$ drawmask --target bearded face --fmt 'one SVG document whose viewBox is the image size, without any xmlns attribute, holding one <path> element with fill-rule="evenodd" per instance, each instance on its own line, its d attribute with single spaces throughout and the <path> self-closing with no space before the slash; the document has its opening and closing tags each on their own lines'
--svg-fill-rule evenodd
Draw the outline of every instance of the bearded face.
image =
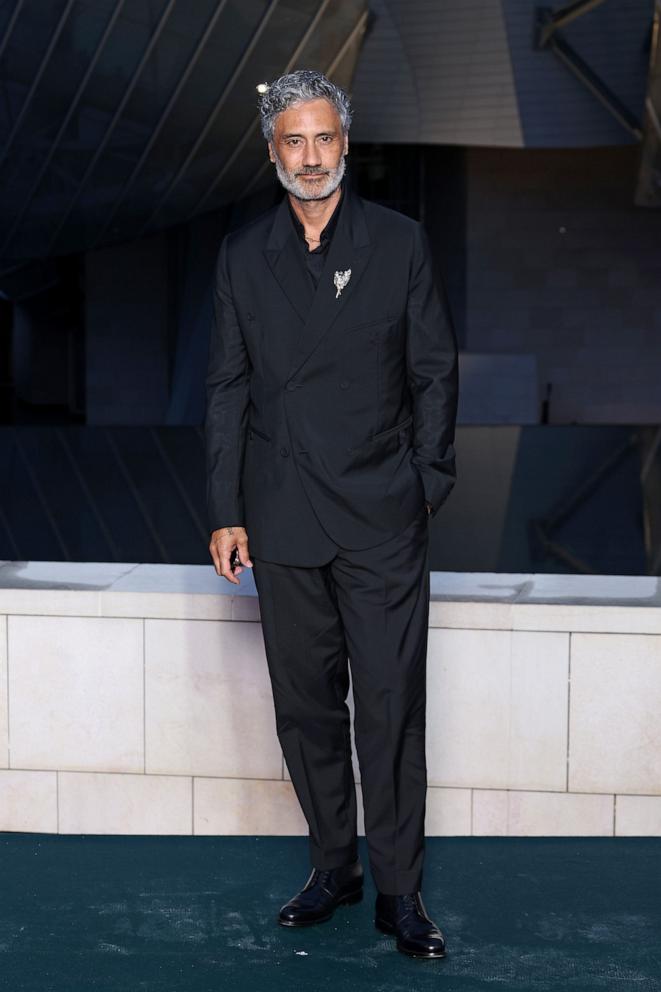
<svg viewBox="0 0 661 992">
<path fill-rule="evenodd" d="M 278 115 L 274 129 L 273 140 L 269 142 L 269 157 L 276 167 L 276 173 L 280 182 L 289 193 L 301 200 L 318 200 L 327 198 L 337 189 L 345 173 L 345 156 L 348 150 L 348 137 L 343 133 L 338 113 L 329 101 L 321 98 L 295 104 Z"/>
</svg>

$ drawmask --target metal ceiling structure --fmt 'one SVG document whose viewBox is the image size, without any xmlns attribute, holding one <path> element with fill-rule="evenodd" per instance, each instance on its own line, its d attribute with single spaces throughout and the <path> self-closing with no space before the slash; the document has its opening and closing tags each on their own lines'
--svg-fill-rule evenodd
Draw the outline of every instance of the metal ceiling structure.
<svg viewBox="0 0 661 992">
<path fill-rule="evenodd" d="M 536 47 L 541 50 L 548 48 L 602 104 L 615 119 L 637 140 L 642 139 L 642 131 L 639 120 L 580 55 L 560 31 L 580 17 L 584 16 L 603 4 L 607 0 L 576 0 L 557 10 L 547 7 L 538 7 L 536 11 L 537 25 Z"/>
<path fill-rule="evenodd" d="M 639 181 L 635 201 L 637 205 L 651 207 L 661 207 L 661 0 L 655 0 L 655 12 L 650 51 L 649 80 L 645 106 L 645 117 Z"/>
<path fill-rule="evenodd" d="M 270 168 L 258 124 L 255 84 L 301 66 L 320 68 L 353 92 L 355 110 L 352 141 L 527 147 L 579 147 L 640 141 L 638 122 L 644 122 L 645 161 L 637 203 L 659 204 L 659 119 L 658 0 L 578 0 L 555 9 L 527 0 L 368 0 L 342 0 L 54 0 L 0 0 L 0 287 L 15 299 L 21 291 L 22 262 L 32 260 L 31 283 L 37 262 L 147 235 L 254 193 L 270 181 Z M 36 280 L 42 286 L 50 278 L 46 268 Z M 650 36 L 657 59 L 650 63 Z"/>
<path fill-rule="evenodd" d="M 0 0 L 0 258 L 5 268 L 22 259 L 45 259 L 146 235 L 231 202 L 256 189 L 267 176 L 265 147 L 258 125 L 256 84 L 301 66 L 320 68 L 342 85 L 349 87 L 367 20 L 367 0 L 195 0 Z"/>
<path fill-rule="evenodd" d="M 552 148 L 592 147 L 639 142 L 647 82 L 647 66 L 654 0 L 587 0 L 542 5 L 533 0 L 444 0 L 435 4 L 426 0 L 369 0 L 375 20 L 361 52 L 352 89 L 357 109 L 352 131 L 355 142 L 397 142 L 519 148 Z"/>
</svg>

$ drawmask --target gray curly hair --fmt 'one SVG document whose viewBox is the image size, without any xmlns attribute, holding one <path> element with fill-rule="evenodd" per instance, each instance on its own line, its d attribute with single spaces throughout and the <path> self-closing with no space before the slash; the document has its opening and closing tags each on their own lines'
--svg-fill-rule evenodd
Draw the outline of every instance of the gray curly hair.
<svg viewBox="0 0 661 992">
<path fill-rule="evenodd" d="M 346 92 L 332 82 L 319 70 L 301 69 L 281 76 L 269 85 L 259 98 L 259 109 L 262 134 L 267 141 L 272 141 L 276 117 L 280 113 L 296 103 L 322 98 L 328 100 L 337 110 L 344 134 L 348 133 L 353 114 L 349 97 Z"/>
</svg>

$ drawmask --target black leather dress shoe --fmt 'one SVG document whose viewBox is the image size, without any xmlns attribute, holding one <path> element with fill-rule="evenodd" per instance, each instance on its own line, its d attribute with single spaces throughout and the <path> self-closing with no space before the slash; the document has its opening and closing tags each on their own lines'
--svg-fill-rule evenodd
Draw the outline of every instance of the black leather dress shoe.
<svg viewBox="0 0 661 992">
<path fill-rule="evenodd" d="M 375 926 L 384 933 L 396 936 L 396 945 L 398 950 L 414 957 L 433 958 L 440 958 L 446 955 L 445 937 L 439 929 L 428 916 L 419 892 L 403 895 L 390 895 L 377 892 Z"/>
<path fill-rule="evenodd" d="M 314 868 L 303 889 L 279 910 L 278 923 L 287 926 L 304 926 L 322 922 L 331 918 L 338 905 L 358 903 L 363 897 L 363 868 L 358 860 L 351 865 L 322 870 Z"/>
</svg>

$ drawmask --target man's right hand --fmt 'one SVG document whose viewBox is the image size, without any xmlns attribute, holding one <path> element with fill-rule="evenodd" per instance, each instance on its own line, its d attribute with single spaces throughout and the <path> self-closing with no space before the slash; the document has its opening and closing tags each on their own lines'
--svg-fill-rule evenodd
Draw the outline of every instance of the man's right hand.
<svg viewBox="0 0 661 992">
<path fill-rule="evenodd" d="M 217 575 L 224 577 L 234 584 L 241 584 L 236 576 L 243 571 L 243 566 L 252 567 L 253 564 L 249 557 L 248 540 L 245 528 L 241 526 L 228 526 L 212 531 L 209 549 Z M 240 564 L 236 566 L 233 574 L 230 565 L 230 558 L 235 548 L 237 548 Z"/>
</svg>

